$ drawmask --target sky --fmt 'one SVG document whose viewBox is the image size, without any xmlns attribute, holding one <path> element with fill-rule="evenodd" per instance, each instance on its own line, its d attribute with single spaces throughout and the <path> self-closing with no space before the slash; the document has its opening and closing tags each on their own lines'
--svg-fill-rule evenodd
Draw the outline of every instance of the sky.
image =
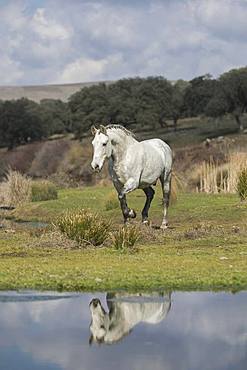
<svg viewBox="0 0 247 370">
<path fill-rule="evenodd" d="M 189 80 L 196 76 L 209 73 L 215 77 L 230 69 L 245 66 L 247 62 L 247 0 L 90 0 L 0 0 L 0 85 L 30 85 L 70 83 L 111 80 L 139 76 L 143 77 L 161 75 L 170 80 L 184 79 Z"/>
</svg>

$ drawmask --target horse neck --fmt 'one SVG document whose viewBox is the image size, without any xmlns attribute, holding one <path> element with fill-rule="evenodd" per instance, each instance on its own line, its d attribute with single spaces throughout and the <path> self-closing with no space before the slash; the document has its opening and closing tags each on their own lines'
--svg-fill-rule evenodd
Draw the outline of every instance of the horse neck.
<svg viewBox="0 0 247 370">
<path fill-rule="evenodd" d="M 124 133 L 120 133 L 112 131 L 109 131 L 108 134 L 112 142 L 114 142 L 114 145 L 112 145 L 112 157 L 115 165 L 117 165 L 122 160 L 124 156 L 127 151 L 128 147 L 136 142 L 136 139 L 133 137 Z"/>
<path fill-rule="evenodd" d="M 130 304 L 128 303 L 118 302 L 114 302 L 113 306 L 111 309 L 109 316 L 109 326 L 110 330 L 109 330 L 105 339 L 107 343 L 107 341 L 111 342 L 115 342 L 119 340 L 130 332 L 135 325 L 141 321 L 139 317 L 139 315 L 132 315 L 132 314 L 125 306 Z"/>
</svg>

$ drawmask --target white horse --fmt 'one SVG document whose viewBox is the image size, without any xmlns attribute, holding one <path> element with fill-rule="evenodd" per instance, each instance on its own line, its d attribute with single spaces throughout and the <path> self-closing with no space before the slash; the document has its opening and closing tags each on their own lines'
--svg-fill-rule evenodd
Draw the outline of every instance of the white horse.
<svg viewBox="0 0 247 370">
<path fill-rule="evenodd" d="M 171 294 L 164 295 L 160 293 L 132 295 L 116 293 L 117 294 L 107 294 L 107 303 L 109 314 L 105 311 L 100 300 L 95 297 L 89 304 L 92 320 L 90 326 L 91 335 L 89 341 L 89 345 L 93 342 L 100 343 L 112 344 L 122 339 L 122 338 L 130 333 L 134 326 L 141 322 L 152 324 L 157 324 L 166 318 L 171 306 Z"/>
<path fill-rule="evenodd" d="M 171 185 L 172 157 L 172 152 L 168 144 L 159 139 L 144 140 L 138 143 L 133 134 L 122 126 L 118 125 L 114 125 L 102 126 L 101 124 L 99 130 L 93 126 L 91 131 L 94 136 L 92 143 L 94 148 L 93 159 L 91 165 L 94 171 L 99 171 L 102 169 L 105 159 L 109 159 L 109 171 L 114 185 L 117 191 L 125 223 L 128 218 L 135 218 L 136 214 L 134 210 L 128 208 L 126 200 L 126 194 L 141 187 L 146 195 L 146 202 L 142 212 L 142 219 L 143 223 L 148 223 L 148 211 L 155 192 L 152 187 L 160 179 L 163 193 L 164 213 L 161 229 L 167 228 L 167 212 L 169 204 Z"/>
</svg>

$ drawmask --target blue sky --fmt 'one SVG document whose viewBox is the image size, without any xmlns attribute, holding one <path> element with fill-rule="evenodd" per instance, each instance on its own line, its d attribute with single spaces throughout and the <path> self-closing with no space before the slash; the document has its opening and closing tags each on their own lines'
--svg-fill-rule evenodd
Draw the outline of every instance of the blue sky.
<svg viewBox="0 0 247 370">
<path fill-rule="evenodd" d="M 68 1 L 60 0 L 0 0 L 0 85 L 22 85 L 56 83 L 71 83 L 104 80 L 113 80 L 125 77 L 137 76 L 162 75 L 171 80 L 180 78 L 187 79 L 207 73 L 217 76 L 227 70 L 247 64 L 247 0 L 241 0 L 125 0 L 72 0 Z"/>
</svg>

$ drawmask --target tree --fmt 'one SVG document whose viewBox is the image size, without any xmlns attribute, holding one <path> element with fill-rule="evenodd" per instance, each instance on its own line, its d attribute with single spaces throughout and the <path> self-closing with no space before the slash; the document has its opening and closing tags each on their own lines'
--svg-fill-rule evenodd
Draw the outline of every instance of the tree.
<svg viewBox="0 0 247 370">
<path fill-rule="evenodd" d="M 69 100 L 69 106 L 71 113 L 71 123 L 72 121 L 71 128 L 78 138 L 84 133 L 82 132 L 87 132 L 92 125 L 106 121 L 108 101 L 107 96 L 107 86 L 103 83 L 88 87 L 82 89 L 71 96 Z"/>
<path fill-rule="evenodd" d="M 204 114 L 204 110 L 210 100 L 214 94 L 216 85 L 216 80 L 212 79 L 210 75 L 207 74 L 202 76 L 197 77 L 190 81 L 190 85 L 186 89 L 184 95 L 184 103 L 185 115 L 188 117 L 194 117 L 199 115 Z"/>
<path fill-rule="evenodd" d="M 247 67 L 243 68 L 235 69 L 228 72 L 220 76 L 220 87 L 222 91 L 223 95 L 225 99 L 226 111 L 227 113 L 231 113 L 234 117 L 238 126 L 240 132 L 242 132 L 244 128 L 241 118 L 243 114 L 247 109 Z"/>
<path fill-rule="evenodd" d="M 62 100 L 50 99 L 43 99 L 40 103 L 40 112 L 44 125 L 46 125 L 50 136 L 55 133 L 58 134 L 72 131 L 71 130 L 71 117 L 70 110 L 67 103 L 60 101 Z"/>
<path fill-rule="evenodd" d="M 218 80 L 215 91 L 215 92 L 213 96 L 209 101 L 206 106 L 204 110 L 205 115 L 209 117 L 216 118 L 222 117 L 222 116 L 226 114 L 228 109 L 228 105 L 220 84 Z"/>
<path fill-rule="evenodd" d="M 108 86 L 108 101 L 109 101 L 107 118 L 109 123 L 118 123 L 124 126 L 128 126 L 132 124 L 137 122 L 138 102 L 138 91 L 142 83 L 142 78 L 128 78 L 119 80 L 115 83 Z"/>
<path fill-rule="evenodd" d="M 79 92 L 73 95 L 70 99 L 69 104 L 72 114 L 73 130 L 77 136 L 81 136 L 83 132 L 86 132 L 92 124 L 103 123 L 118 123 L 128 127 L 134 123 L 142 127 L 147 125 L 155 128 L 157 124 L 164 128 L 166 121 L 171 115 L 172 109 L 172 84 L 162 77 L 149 77 L 147 78 L 136 78 L 122 79 L 113 84 L 108 85 L 102 84 L 84 88 Z"/>
<path fill-rule="evenodd" d="M 171 109 L 171 117 L 170 117 L 173 121 L 174 125 L 174 129 L 176 132 L 177 128 L 177 123 L 178 119 L 184 116 L 185 105 L 184 102 L 184 96 L 187 88 L 189 84 L 187 81 L 182 80 L 178 80 L 172 87 Z"/>
<path fill-rule="evenodd" d="M 20 99 L 15 101 L 6 101 L 0 105 L 0 131 L 1 143 L 11 149 L 17 145 L 27 143 L 27 142 L 40 139 L 47 134 L 44 128 L 43 123 L 38 113 L 38 104 L 31 101 L 27 99 Z"/>
<path fill-rule="evenodd" d="M 137 123 L 142 124 L 140 118 L 143 114 L 143 116 L 149 117 L 149 123 L 152 127 L 156 128 L 157 123 L 162 127 L 168 126 L 166 122 L 172 114 L 172 91 L 173 91 L 171 83 L 164 78 L 160 76 L 161 77 L 148 77 L 147 79 L 143 79 L 138 92 L 138 107 L 139 119 Z"/>
<path fill-rule="evenodd" d="M 242 132 L 244 128 L 241 117 L 246 112 L 247 108 L 247 68 L 235 69 L 221 75 L 217 82 L 216 87 L 214 94 L 208 103 L 205 109 L 206 115 L 213 117 L 219 117 L 225 114 L 232 114 L 235 119 L 238 126 L 239 131 Z"/>
</svg>

